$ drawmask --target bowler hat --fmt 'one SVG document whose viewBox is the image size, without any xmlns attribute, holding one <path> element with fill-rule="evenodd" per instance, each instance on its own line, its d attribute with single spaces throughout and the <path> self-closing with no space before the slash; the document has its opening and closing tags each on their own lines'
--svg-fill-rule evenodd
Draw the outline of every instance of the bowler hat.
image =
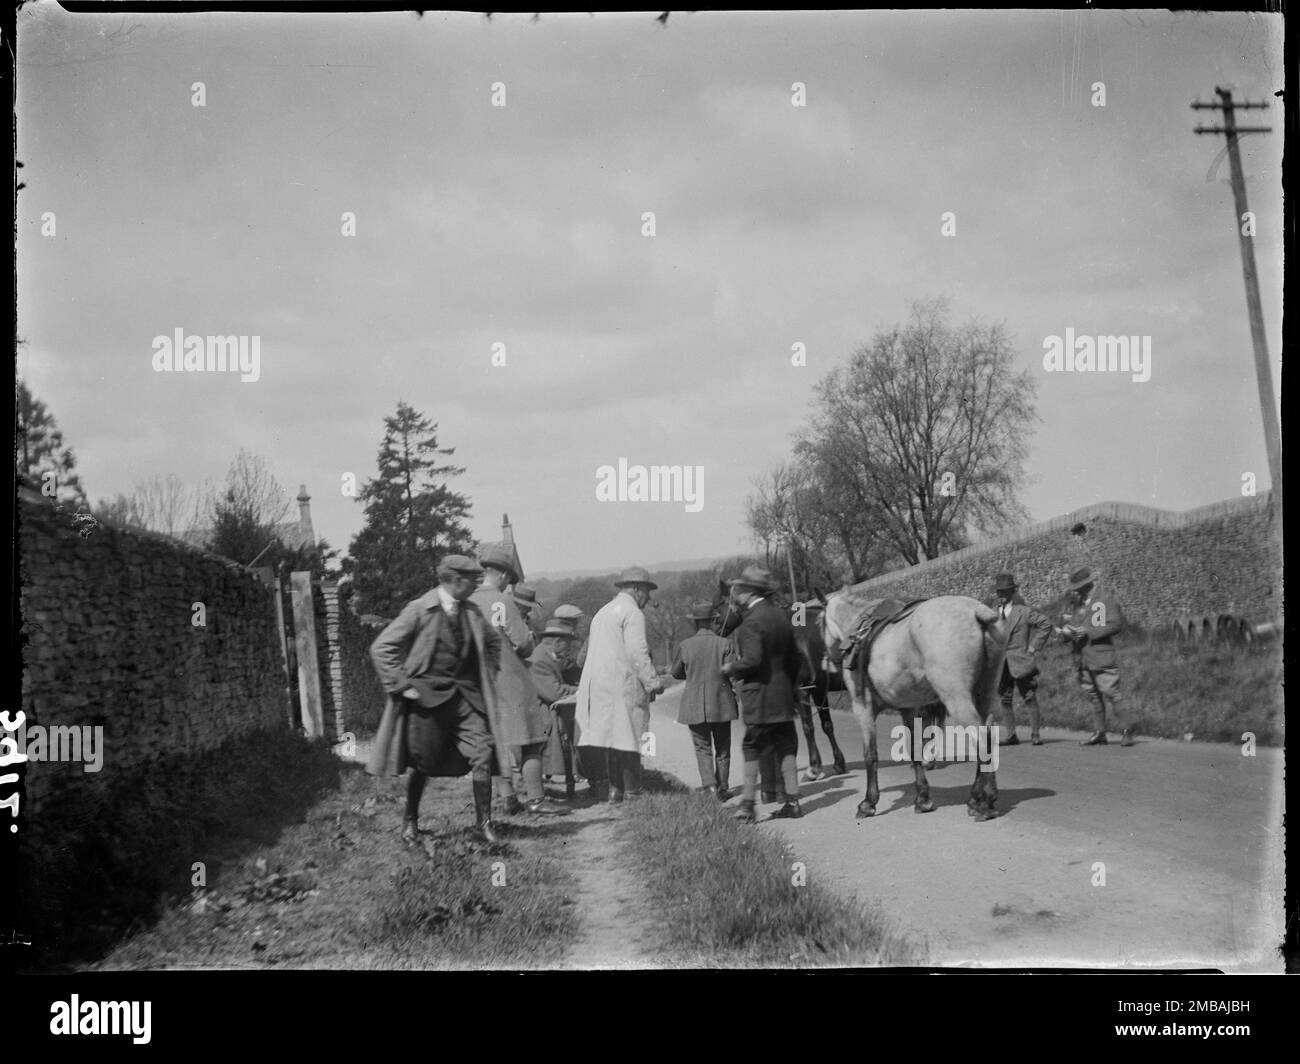
<svg viewBox="0 0 1300 1064">
<path fill-rule="evenodd" d="M 481 552 L 479 560 L 482 566 L 494 568 L 502 571 L 509 577 L 512 584 L 520 579 L 519 573 L 516 571 L 512 555 L 502 547 L 493 545 Z"/>
<path fill-rule="evenodd" d="M 995 591 L 1009 590 L 1014 591 L 1017 587 L 1014 575 L 1008 572 L 998 573 L 995 579 Z"/>
<path fill-rule="evenodd" d="M 513 596 L 518 604 L 532 608 L 537 605 L 536 591 L 528 585 L 523 583 L 516 583 L 513 590 Z"/>
<path fill-rule="evenodd" d="M 641 585 L 653 591 L 659 586 L 651 580 L 647 570 L 643 568 L 634 566 L 623 570 L 619 580 L 615 581 L 615 586 L 621 587 Z"/>
<path fill-rule="evenodd" d="M 470 557 L 462 555 L 451 555 L 443 558 L 439 566 L 440 569 L 447 569 L 467 575 L 478 575 L 482 573 L 482 568 L 477 561 Z"/>
<path fill-rule="evenodd" d="M 708 601 L 699 601 L 693 605 L 688 615 L 688 619 L 699 621 L 708 621 L 713 619 L 716 615 L 716 610 L 712 603 Z"/>
<path fill-rule="evenodd" d="M 746 587 L 768 593 L 776 590 L 776 583 L 770 571 L 759 566 L 749 566 L 742 573 L 740 577 L 730 580 L 729 585 Z"/>
<path fill-rule="evenodd" d="M 1088 567 L 1082 567 L 1073 571 L 1070 575 L 1071 589 L 1078 590 L 1085 586 L 1094 583 L 1094 578 Z"/>
</svg>

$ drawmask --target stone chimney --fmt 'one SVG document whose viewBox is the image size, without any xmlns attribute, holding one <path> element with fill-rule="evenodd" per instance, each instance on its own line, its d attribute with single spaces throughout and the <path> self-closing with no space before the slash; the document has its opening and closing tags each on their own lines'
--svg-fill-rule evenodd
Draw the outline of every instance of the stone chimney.
<svg viewBox="0 0 1300 1064">
<path fill-rule="evenodd" d="M 306 491 L 305 484 L 302 484 L 297 499 L 300 511 L 299 524 L 299 530 L 302 544 L 315 548 L 317 543 L 313 527 L 310 509 L 310 497 Z"/>
</svg>

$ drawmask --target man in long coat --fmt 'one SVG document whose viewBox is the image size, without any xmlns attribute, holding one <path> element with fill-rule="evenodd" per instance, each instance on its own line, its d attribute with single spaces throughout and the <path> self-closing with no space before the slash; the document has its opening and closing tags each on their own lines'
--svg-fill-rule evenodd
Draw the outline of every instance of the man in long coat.
<svg viewBox="0 0 1300 1064">
<path fill-rule="evenodd" d="M 1086 696 L 1095 699 L 1093 734 L 1080 744 L 1086 746 L 1107 745 L 1106 711 L 1108 703 L 1116 730 L 1121 730 L 1121 746 L 1133 746 L 1134 742 L 1132 724 L 1122 712 L 1117 652 L 1112 638 L 1124 629 L 1125 622 L 1117 601 L 1095 588 L 1095 580 L 1088 567 L 1081 567 L 1071 574 L 1070 579 L 1075 609 L 1070 621 L 1060 628 L 1061 635 L 1072 644 L 1079 683 Z"/>
<path fill-rule="evenodd" d="M 500 637 L 469 599 L 482 571 L 473 559 L 455 554 L 444 559 L 437 571 L 437 588 L 408 604 L 374 641 L 369 653 L 388 697 L 366 770 L 373 775 L 398 775 L 410 770 L 402 838 L 407 845 L 417 844 L 419 805 L 428 776 L 471 776 L 478 832 L 486 842 L 497 841 L 491 822 L 491 780 L 494 751 L 502 751 L 502 724 L 496 699 L 495 680 L 501 649 Z"/>
<path fill-rule="evenodd" d="M 731 724 L 738 716 L 735 694 L 721 667 L 732 658 L 730 641 L 716 634 L 711 627 L 717 614 L 711 602 L 696 603 L 689 616 L 696 628 L 695 633 L 680 644 L 675 655 L 672 671 L 673 677 L 687 681 L 679 706 L 678 722 L 687 725 L 691 732 L 703 789 L 715 794 L 723 802 L 728 799 L 731 743 Z"/>
<path fill-rule="evenodd" d="M 758 780 L 760 756 L 769 749 L 775 753 L 784 782 L 786 801 L 772 818 L 796 818 L 801 816 L 797 775 L 797 735 L 794 724 L 797 688 L 801 659 L 789 617 L 767 598 L 777 589 L 771 573 L 753 565 L 730 583 L 732 600 L 742 609 L 743 621 L 734 634 L 737 657 L 721 666 L 723 674 L 741 679 L 741 710 L 746 729 L 743 745 L 744 767 L 743 798 L 736 818 L 751 824 L 755 821 L 754 798 Z"/>
<path fill-rule="evenodd" d="M 998 692 L 1000 696 L 1003 734 L 999 745 L 1019 745 L 1013 706 L 1014 691 L 1019 691 L 1025 708 L 1029 710 L 1031 718 L 1031 740 L 1034 745 L 1042 745 L 1040 734 L 1040 714 L 1037 693 L 1039 667 L 1036 658 L 1053 634 L 1051 622 L 1026 604 L 1018 593 L 1014 574 L 1003 572 L 995 577 L 995 592 L 998 597 L 999 625 L 1005 645 L 1003 664 L 999 673 Z"/>
<path fill-rule="evenodd" d="M 650 580 L 647 570 L 635 567 L 625 570 L 615 585 L 621 591 L 593 617 L 589 633 L 588 652 L 578 689 L 575 714 L 583 746 L 605 748 L 609 779 L 609 802 L 616 803 L 640 795 L 642 784 L 639 723 L 648 710 L 649 696 L 665 690 L 651 660 L 646 640 L 643 610 L 657 584 Z"/>
<path fill-rule="evenodd" d="M 512 595 L 505 594 L 505 584 L 518 581 L 511 556 L 502 548 L 488 548 L 479 560 L 484 569 L 482 585 L 472 594 L 472 600 L 491 624 L 501 632 L 503 645 L 496 681 L 497 697 L 510 757 L 519 765 L 525 796 L 523 804 L 516 797 L 506 754 L 499 755 L 501 773 L 499 784 L 508 814 L 526 809 L 534 815 L 561 815 L 569 811 L 546 798 L 542 777 L 541 756 L 549 734 L 550 715 L 540 701 L 525 660 L 534 648 L 534 636 L 522 617 Z"/>
</svg>

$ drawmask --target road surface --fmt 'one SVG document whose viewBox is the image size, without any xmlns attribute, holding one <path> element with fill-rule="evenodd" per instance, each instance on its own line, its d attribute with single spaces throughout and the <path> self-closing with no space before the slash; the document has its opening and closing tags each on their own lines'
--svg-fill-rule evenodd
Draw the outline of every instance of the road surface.
<svg viewBox="0 0 1300 1064">
<path fill-rule="evenodd" d="M 919 816 L 912 811 L 912 768 L 881 761 L 878 815 L 859 821 L 854 813 L 865 788 L 861 734 L 850 711 L 833 711 L 836 736 L 849 762 L 850 775 L 801 784 L 804 818 L 760 824 L 758 830 L 782 834 L 811 881 L 882 904 L 884 911 L 927 943 L 935 966 L 1033 967 L 1210 967 L 1239 971 L 1281 971 L 1283 855 L 1283 751 L 1264 747 L 1245 757 L 1240 746 L 1141 738 L 1135 747 L 1079 747 L 1083 734 L 1046 728 L 1040 748 L 1023 743 L 998 752 L 999 818 L 976 824 L 965 811 L 974 765 L 948 764 L 928 773 L 935 812 Z M 651 705 L 656 754 L 645 763 L 699 786 L 690 732 L 676 721 L 680 684 Z M 879 756 L 888 759 L 897 714 L 884 714 L 877 723 Z M 741 786 L 741 725 L 733 726 L 732 788 Z M 829 770 L 829 749 L 817 724 L 820 748 Z M 808 762 L 800 730 L 800 777 Z M 759 805 L 760 821 L 778 807 Z"/>
</svg>

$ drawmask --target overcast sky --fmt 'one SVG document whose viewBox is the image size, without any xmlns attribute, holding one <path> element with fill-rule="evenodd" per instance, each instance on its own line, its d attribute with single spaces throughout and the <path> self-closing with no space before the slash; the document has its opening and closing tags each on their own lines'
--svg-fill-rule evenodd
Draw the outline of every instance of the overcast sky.
<svg viewBox="0 0 1300 1064">
<path fill-rule="evenodd" d="M 757 476 L 787 456 L 818 379 L 880 329 L 904 323 L 911 299 L 949 296 L 956 318 L 1003 322 L 1039 389 L 1022 499 L 1036 520 L 1109 499 L 1180 509 L 1239 496 L 1243 471 L 1268 478 L 1230 184 L 1222 138 L 1192 134 L 1217 116 L 1188 107 L 1221 86 L 1276 105 L 1262 117 L 1276 132 L 1241 139 L 1269 343 L 1281 351 L 1281 16 L 1229 14 L 979 12 L 722 14 L 556 16 L 367 14 L 74 15 L 40 3 L 19 12 L 18 156 L 25 164 L 18 207 L 19 373 L 57 417 L 93 501 L 156 473 L 219 480 L 241 446 L 264 456 L 291 495 L 307 484 L 317 532 L 344 550 L 362 523 L 361 505 L 341 493 L 342 475 L 374 476 L 383 420 L 401 399 L 428 415 L 467 472 L 451 485 L 472 497 L 474 534 L 496 539 L 502 511 L 511 514 L 524 563 L 531 571 L 621 567 L 746 550 L 745 501 Z M 1043 371 L 1043 339 L 1066 332 L 1151 336 L 1151 380 Z M 704 466 L 704 505 L 597 502 L 596 468 L 618 462 Z M 154 372 L 154 336 L 260 336 L 260 376 Z M 955 212 L 956 236 L 941 235 L 942 212 Z M 807 366 L 791 366 L 793 343 L 806 344 Z M 356 213 L 356 236 L 342 236 L 344 211 Z M 645 211 L 655 212 L 656 235 L 641 235 Z M 56 236 L 41 235 L 44 212 L 54 212 Z M 805 85 L 806 107 L 792 105 L 793 83 Z M 505 344 L 506 366 L 492 365 L 493 343 Z M 505 107 L 493 107 L 493 83 L 505 85 Z"/>
</svg>

